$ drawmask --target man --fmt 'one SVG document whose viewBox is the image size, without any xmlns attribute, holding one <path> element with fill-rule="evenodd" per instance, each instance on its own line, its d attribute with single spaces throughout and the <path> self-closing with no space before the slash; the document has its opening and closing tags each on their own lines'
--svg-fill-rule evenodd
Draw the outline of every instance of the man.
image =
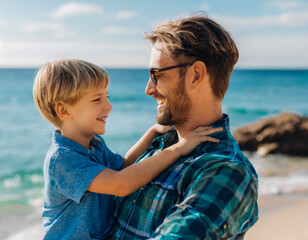
<svg viewBox="0 0 308 240">
<path fill-rule="evenodd" d="M 240 150 L 230 132 L 228 116 L 222 113 L 222 99 L 228 87 L 230 76 L 234 65 L 238 58 L 238 51 L 233 41 L 227 32 L 220 26 L 209 18 L 201 16 L 197 16 L 170 22 L 157 26 L 153 33 L 145 36 L 153 43 L 150 64 L 150 78 L 145 91 L 147 95 L 152 96 L 158 103 L 157 123 L 174 126 L 173 130 L 155 139 L 149 148 L 138 161 L 142 160 L 175 143 L 188 132 L 199 126 L 206 125 L 225 128 L 222 132 L 213 134 L 214 137 L 220 139 L 220 143 L 204 143 L 200 145 L 190 154 L 180 159 L 168 169 L 159 175 L 154 181 L 122 200 L 116 215 L 115 224 L 112 239 L 243 239 L 245 233 L 258 219 L 257 194 L 257 175 L 253 167 Z"/>
</svg>

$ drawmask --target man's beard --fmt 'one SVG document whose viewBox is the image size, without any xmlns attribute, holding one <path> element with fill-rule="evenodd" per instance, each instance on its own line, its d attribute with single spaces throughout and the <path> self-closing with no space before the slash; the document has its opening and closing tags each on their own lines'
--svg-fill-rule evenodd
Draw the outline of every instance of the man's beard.
<svg viewBox="0 0 308 240">
<path fill-rule="evenodd" d="M 191 108 L 191 100 L 186 91 L 184 83 L 180 81 L 179 84 L 174 93 L 171 94 L 167 99 L 166 105 L 162 112 L 159 112 L 156 117 L 157 124 L 158 123 L 162 125 L 181 125 L 187 121 L 189 117 L 189 113 Z"/>
</svg>

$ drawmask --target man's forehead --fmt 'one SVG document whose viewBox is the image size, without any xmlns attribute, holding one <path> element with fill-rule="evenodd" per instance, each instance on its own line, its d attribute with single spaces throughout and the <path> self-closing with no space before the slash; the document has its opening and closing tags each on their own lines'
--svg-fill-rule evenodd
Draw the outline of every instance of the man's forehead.
<svg viewBox="0 0 308 240">
<path fill-rule="evenodd" d="M 153 45 L 151 53 L 151 56 L 150 67 L 152 63 L 153 65 L 159 64 L 167 64 L 174 61 L 173 60 L 170 56 L 168 56 L 163 50 L 165 45 L 166 44 L 161 42 L 157 42 Z M 156 66 L 152 66 L 154 67 Z"/>
</svg>

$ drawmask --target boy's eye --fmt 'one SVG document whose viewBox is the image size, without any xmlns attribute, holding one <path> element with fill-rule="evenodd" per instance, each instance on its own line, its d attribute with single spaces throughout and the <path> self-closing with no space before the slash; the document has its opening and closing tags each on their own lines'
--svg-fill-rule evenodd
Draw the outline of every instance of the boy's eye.
<svg viewBox="0 0 308 240">
<path fill-rule="evenodd" d="M 91 102 L 98 102 L 102 99 L 100 98 L 96 98 L 98 99 L 95 99 Z"/>
</svg>

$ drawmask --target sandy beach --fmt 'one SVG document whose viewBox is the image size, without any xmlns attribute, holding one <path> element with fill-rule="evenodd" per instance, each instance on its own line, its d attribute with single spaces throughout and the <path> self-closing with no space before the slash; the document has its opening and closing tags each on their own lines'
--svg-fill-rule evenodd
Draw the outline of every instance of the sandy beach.
<svg viewBox="0 0 308 240">
<path fill-rule="evenodd" d="M 259 220 L 247 233 L 244 240 L 308 240 L 308 229 L 307 225 L 308 205 L 308 193 L 304 194 L 300 194 L 271 196 L 264 196 L 259 198 L 259 207 L 260 209 Z M 34 215 L 25 215 L 27 221 L 20 221 L 23 222 L 32 222 L 16 232 L 16 227 L 12 226 L 12 221 L 3 215 L 0 219 L 1 226 L 3 225 L 7 229 L 7 233 L 3 232 L 2 235 L 3 239 L 10 240 L 18 240 L 27 239 L 38 240 L 43 238 L 43 230 L 40 216 L 38 213 Z M 15 234 L 9 234 L 9 232 L 13 233 L 13 228 L 15 228 Z"/>
<path fill-rule="evenodd" d="M 303 194 L 299 195 L 287 195 L 269 196 L 259 197 L 259 206 L 260 210 L 259 217 L 259 221 L 250 229 L 246 235 L 245 240 L 308 240 L 308 229 L 307 225 L 308 207 L 308 194 Z"/>
</svg>

